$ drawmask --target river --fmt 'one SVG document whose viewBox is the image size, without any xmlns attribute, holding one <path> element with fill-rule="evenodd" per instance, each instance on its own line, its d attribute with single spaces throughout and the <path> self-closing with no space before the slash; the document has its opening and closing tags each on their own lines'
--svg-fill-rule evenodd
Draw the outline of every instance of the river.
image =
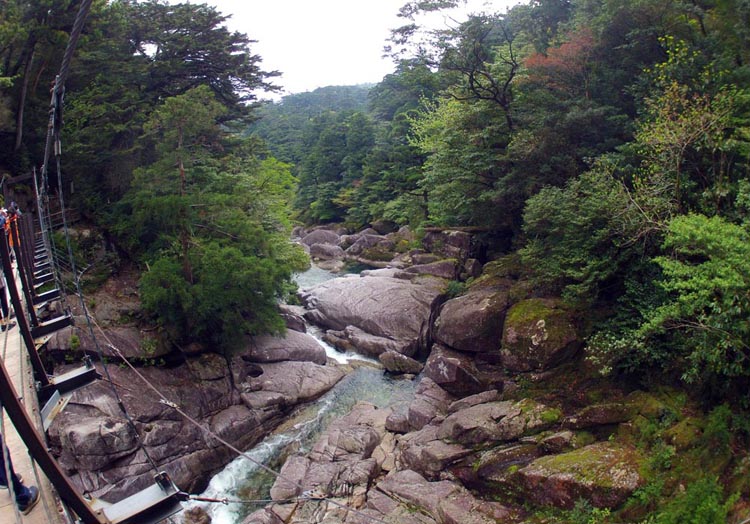
<svg viewBox="0 0 750 524">
<path fill-rule="evenodd" d="M 376 361 L 353 353 L 340 353 L 320 339 L 320 330 L 308 325 L 308 332 L 316 338 L 332 360 L 353 370 L 328 392 L 315 402 L 297 409 L 288 420 L 252 449 L 245 452 L 252 460 L 241 455 L 213 477 L 207 489 L 199 496 L 227 500 L 228 504 L 212 503 L 192 503 L 185 506 L 202 505 L 212 519 L 212 524 L 240 524 L 247 515 L 268 503 L 270 489 L 275 479 L 274 475 L 261 468 L 258 463 L 278 472 L 288 456 L 296 452 L 306 453 L 332 421 L 349 412 L 356 402 L 362 401 L 369 402 L 379 407 L 386 407 L 409 402 L 413 397 L 417 381 L 394 378 L 385 374 Z M 296 276 L 296 281 L 301 289 L 341 276 L 313 266 L 307 271 Z"/>
</svg>

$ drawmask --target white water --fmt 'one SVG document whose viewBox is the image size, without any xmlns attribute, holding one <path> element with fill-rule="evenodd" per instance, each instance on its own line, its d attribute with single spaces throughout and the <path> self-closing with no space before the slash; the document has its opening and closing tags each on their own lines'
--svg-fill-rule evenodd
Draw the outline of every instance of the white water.
<svg viewBox="0 0 750 524">
<path fill-rule="evenodd" d="M 231 501 L 264 500 L 269 498 L 269 490 L 276 477 L 260 467 L 259 462 L 277 472 L 291 453 L 307 451 L 332 420 L 348 413 L 356 402 L 363 401 L 382 407 L 404 404 L 411 400 L 416 385 L 415 381 L 394 379 L 384 374 L 382 370 L 369 367 L 360 367 L 351 373 L 317 401 L 297 411 L 291 418 L 290 422 L 266 438 L 253 448 L 229 464 L 211 480 L 208 487 L 200 496 Z M 265 501 L 257 504 L 233 503 L 225 504 L 192 502 L 185 504 L 185 508 L 201 504 L 211 517 L 213 524 L 238 524 L 250 513 L 266 505 Z M 353 353 L 341 353 L 320 339 L 321 330 L 309 325 L 308 330 L 326 350 L 327 356 L 342 364 L 353 360 L 376 361 Z M 303 289 L 338 276 L 314 267 L 296 277 L 299 286 Z"/>
</svg>

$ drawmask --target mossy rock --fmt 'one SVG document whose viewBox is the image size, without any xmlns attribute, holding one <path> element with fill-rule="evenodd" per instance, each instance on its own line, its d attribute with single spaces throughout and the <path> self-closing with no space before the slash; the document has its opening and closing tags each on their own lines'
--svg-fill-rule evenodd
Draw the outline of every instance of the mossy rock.
<svg viewBox="0 0 750 524">
<path fill-rule="evenodd" d="M 374 247 L 363 250 L 360 256 L 363 259 L 380 262 L 387 262 L 392 260 L 395 256 L 394 252 L 376 247 Z"/>
<path fill-rule="evenodd" d="M 518 476 L 524 492 L 530 501 L 536 504 L 570 509 L 581 498 L 588 500 L 593 506 L 613 508 L 619 506 L 639 487 L 645 483 L 639 472 L 645 460 L 643 456 L 633 447 L 614 442 L 600 442 L 569 452 L 556 455 L 541 457 L 519 471 Z"/>
<path fill-rule="evenodd" d="M 627 402 L 612 402 L 587 406 L 574 415 L 568 418 L 565 425 L 573 429 L 580 429 L 606 425 L 618 424 L 632 419 L 637 413 L 637 408 L 634 404 Z"/>
<path fill-rule="evenodd" d="M 674 446 L 679 451 L 685 450 L 696 446 L 700 441 L 703 430 L 703 424 L 700 419 L 693 417 L 687 417 L 668 429 L 664 431 L 663 437 L 666 442 Z"/>
<path fill-rule="evenodd" d="M 523 264 L 520 257 L 516 252 L 491 261 L 485 264 L 482 275 L 477 282 L 479 284 L 481 280 L 486 280 L 510 278 L 517 278 L 524 272 Z"/>
<path fill-rule="evenodd" d="M 520 371 L 545 370 L 557 365 L 574 354 L 583 345 L 574 328 L 572 313 L 562 308 L 559 301 L 552 299 L 537 299 L 525 299 L 513 305 L 507 312 L 504 323 L 501 356 L 502 364 L 511 371 Z"/>
<path fill-rule="evenodd" d="M 628 395 L 627 401 L 632 404 L 639 414 L 650 419 L 657 419 L 674 412 L 673 408 L 653 394 L 639 390 L 635 391 Z"/>
</svg>

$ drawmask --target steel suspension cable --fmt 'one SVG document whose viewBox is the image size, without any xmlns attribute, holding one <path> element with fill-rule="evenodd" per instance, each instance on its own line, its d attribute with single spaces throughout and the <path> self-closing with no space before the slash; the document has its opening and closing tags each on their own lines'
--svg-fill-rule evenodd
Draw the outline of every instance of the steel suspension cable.
<svg viewBox="0 0 750 524">
<path fill-rule="evenodd" d="M 67 223 L 60 160 L 61 155 L 60 132 L 62 121 L 62 104 L 65 87 L 65 82 L 69 73 L 70 64 L 87 15 L 93 0 L 82 0 L 78 11 L 52 92 L 50 116 L 41 175 L 42 181 L 42 196 L 48 199 L 48 169 L 50 153 L 54 145 L 54 154 L 56 161 L 58 189 L 59 199 L 69 261 L 81 307 L 86 316 L 89 331 L 118 405 L 137 438 L 139 445 L 151 467 L 158 473 L 159 469 L 143 444 L 136 426 L 129 414 L 112 380 L 102 351 L 94 332 L 80 285 L 80 278 L 77 274 Z M 51 218 L 48 218 L 51 232 Z M 61 286 L 61 293 L 64 293 L 64 286 Z M 47 205 L 48 217 L 50 211 Z"/>
</svg>

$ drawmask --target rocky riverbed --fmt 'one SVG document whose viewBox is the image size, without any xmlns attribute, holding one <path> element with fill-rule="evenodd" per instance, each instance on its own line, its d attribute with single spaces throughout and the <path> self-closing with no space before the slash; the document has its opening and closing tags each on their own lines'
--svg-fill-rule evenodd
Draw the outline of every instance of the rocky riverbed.
<svg viewBox="0 0 750 524">
<path fill-rule="evenodd" d="M 75 392 L 67 409 L 49 431 L 52 443 L 65 470 L 86 493 L 115 501 L 152 483 L 153 461 L 185 491 L 202 492 L 213 475 L 235 457 L 211 435 L 217 435 L 242 449 L 249 449 L 278 427 L 296 408 L 320 398 L 351 370 L 330 358 L 306 331 L 304 319 L 320 326 L 329 344 L 379 359 L 386 372 L 416 380 L 415 396 L 406 404 L 385 407 L 362 401 L 328 428 L 307 452 L 289 455 L 269 494 L 276 502 L 247 516 L 242 524 L 327 522 L 470 523 L 524 522 L 530 506 L 570 508 L 581 498 L 596 507 L 618 507 L 645 482 L 641 474 L 644 458 L 632 439 L 611 437 L 632 430 L 638 420 L 658 417 L 668 408 L 657 398 L 608 383 L 603 387 L 581 357 L 582 337 L 580 323 L 557 297 L 537 296 L 502 260 L 481 266 L 470 235 L 458 232 L 430 233 L 419 250 L 406 248 L 415 241 L 407 230 L 384 234 L 375 230 L 347 236 L 331 229 L 297 233 L 319 262 L 390 260 L 384 268 L 331 280 L 302 291 L 302 305 L 281 307 L 289 329 L 283 337 L 248 337 L 242 350 L 230 356 L 211 352 L 208 348 L 183 348 L 179 356 L 151 354 L 153 360 L 164 358 L 167 364 L 142 367 L 140 373 L 164 395 L 202 423 L 209 433 L 189 423 L 123 365 L 107 365 L 108 378 Z M 117 308 L 101 296 L 96 302 L 106 330 L 127 356 L 141 355 L 147 334 L 117 322 L 136 301 L 123 300 Z M 75 333 L 84 349 L 92 344 L 82 332 L 58 334 L 51 351 L 66 349 Z M 456 297 L 448 293 L 452 283 L 472 278 Z M 135 424 L 129 425 L 117 405 L 116 390 Z M 591 395 L 605 386 L 607 395 Z"/>
</svg>

